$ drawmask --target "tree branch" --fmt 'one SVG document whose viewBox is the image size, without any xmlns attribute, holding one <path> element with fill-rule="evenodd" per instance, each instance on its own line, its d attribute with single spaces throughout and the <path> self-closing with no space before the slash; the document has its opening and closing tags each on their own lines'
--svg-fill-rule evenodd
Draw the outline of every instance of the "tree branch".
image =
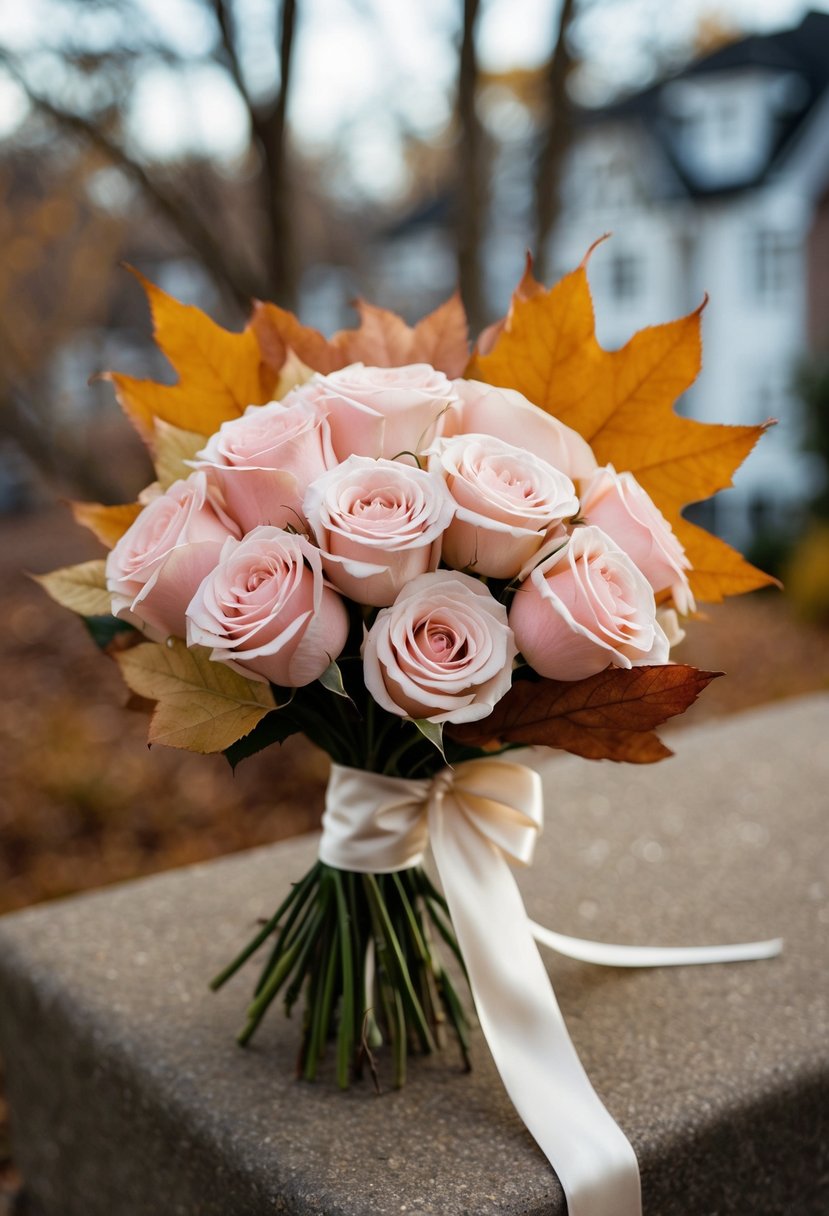
<svg viewBox="0 0 829 1216">
<path fill-rule="evenodd" d="M 233 29 L 232 17 L 227 0 L 210 0 L 220 34 L 221 47 L 224 53 L 225 64 L 248 110 L 252 114 L 254 108 L 246 84 L 236 46 Z"/>
<path fill-rule="evenodd" d="M 229 254 L 196 212 L 174 191 L 150 175 L 145 167 L 89 118 L 65 109 L 33 89 L 23 73 L 6 52 L 0 51 L 0 60 L 23 89 L 33 107 L 63 129 L 71 132 L 96 148 L 133 180 L 196 255 L 219 288 L 246 312 L 252 299 L 261 294 L 262 283 L 236 264 L 237 259 Z"/>
</svg>

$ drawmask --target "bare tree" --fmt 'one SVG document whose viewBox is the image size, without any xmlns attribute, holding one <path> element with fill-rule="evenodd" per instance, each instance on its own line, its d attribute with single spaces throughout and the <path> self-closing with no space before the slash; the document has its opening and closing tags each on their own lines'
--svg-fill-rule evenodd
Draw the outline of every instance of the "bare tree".
<svg viewBox="0 0 829 1216">
<path fill-rule="evenodd" d="M 214 197 L 206 197 L 203 174 L 194 188 L 179 168 L 169 172 L 143 158 L 128 139 L 124 121 L 125 96 L 149 65 L 185 66 L 170 49 L 145 36 L 128 49 L 114 45 L 105 52 L 72 45 L 62 49 L 65 73 L 61 88 L 44 88 L 28 60 L 0 47 L 0 61 L 24 89 L 34 110 L 64 133 L 89 144 L 126 175 L 197 258 L 225 297 L 245 310 L 252 296 L 266 296 L 289 306 L 295 301 L 297 276 L 287 126 L 287 117 L 297 15 L 296 0 L 273 0 L 273 45 L 279 65 L 278 80 L 256 94 L 247 82 L 234 0 L 201 0 L 215 23 L 216 39 L 211 59 L 229 74 L 246 108 L 254 172 L 252 186 L 256 200 L 253 213 L 259 217 L 253 252 L 232 240 L 232 231 L 217 217 Z M 135 30 L 136 15 L 128 0 L 99 0 L 98 8 L 124 13 L 124 25 Z M 68 0 L 82 9 L 85 0 Z"/>
</svg>

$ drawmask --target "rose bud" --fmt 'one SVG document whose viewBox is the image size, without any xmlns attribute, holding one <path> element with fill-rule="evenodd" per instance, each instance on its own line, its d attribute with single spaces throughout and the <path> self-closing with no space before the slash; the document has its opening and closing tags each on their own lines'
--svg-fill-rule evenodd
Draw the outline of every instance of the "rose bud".
<svg viewBox="0 0 829 1216">
<path fill-rule="evenodd" d="M 381 610 L 364 640 L 362 651 L 365 683 L 373 698 L 385 709 L 400 716 L 428 720 L 434 723 L 474 721 L 486 717 L 509 688 L 516 648 L 505 609 L 479 580 L 457 571 L 440 571 L 419 576 L 403 589 L 392 606 Z"/>
<path fill-rule="evenodd" d="M 333 585 L 357 603 L 383 607 L 392 604 L 400 590 L 416 576 L 436 569 L 440 559 L 441 539 L 455 508 L 442 479 L 427 472 L 392 461 L 353 456 L 312 483 L 305 496 L 304 509 L 322 553 L 323 568 Z"/>
<path fill-rule="evenodd" d="M 651 498 L 630 472 L 617 473 L 611 465 L 596 471 L 584 490 L 582 498 L 582 514 L 587 522 L 598 526 L 631 558 L 647 579 L 656 593 L 670 591 L 676 608 L 685 616 L 695 608 L 686 573 L 691 567 L 681 544 Z"/>
<path fill-rule="evenodd" d="M 577 512 L 579 505 L 571 479 L 534 454 L 488 435 L 466 434 L 437 441 L 430 456 L 430 469 L 442 473 L 457 510 L 443 540 L 443 561 L 452 567 L 471 570 L 478 575 L 511 580 L 540 548 L 549 534 Z"/>
<path fill-rule="evenodd" d="M 573 481 L 590 476 L 597 465 L 592 449 L 580 434 L 534 404 L 517 391 L 470 380 L 457 380 L 451 385 L 460 399 L 460 407 L 447 416 L 444 435 L 468 433 L 484 434 L 505 440 L 528 450 L 568 476 Z"/>
<path fill-rule="evenodd" d="M 242 541 L 227 540 L 218 565 L 199 587 L 187 610 L 187 643 L 212 648 L 211 659 L 225 663 L 245 676 L 259 676 L 287 688 L 301 687 L 315 681 L 341 652 L 348 634 L 348 616 L 341 598 L 325 584 L 319 553 L 305 538 L 270 526 L 255 528 Z"/>
<path fill-rule="evenodd" d="M 262 524 L 303 529 L 302 502 L 307 485 L 336 463 L 331 447 L 325 412 L 314 400 L 314 392 L 300 388 L 289 393 L 283 400 L 262 406 L 250 406 L 241 417 L 223 423 L 196 457 L 195 466 L 209 471 L 211 479 L 220 487 L 230 513 L 246 532 Z"/>
<path fill-rule="evenodd" d="M 112 614 L 133 622 L 154 640 L 162 640 L 171 635 L 185 637 L 185 609 L 201 581 L 217 563 L 227 537 L 240 535 L 238 528 L 221 507 L 203 472 L 196 472 L 150 498 L 142 511 L 109 553 L 106 563 L 106 583 L 112 597 Z"/>
<path fill-rule="evenodd" d="M 532 668 L 542 676 L 562 680 L 578 680 L 600 672 L 610 665 L 627 668 L 643 664 L 661 664 L 668 661 L 668 639 L 657 621 L 653 589 L 631 559 L 597 527 L 578 526 L 560 549 L 535 567 L 515 593 L 509 617 L 518 648 Z"/>
<path fill-rule="evenodd" d="M 415 364 L 394 368 L 367 367 L 358 363 L 311 382 L 317 398 L 327 409 L 334 451 L 341 462 L 351 455 L 391 459 L 405 452 L 420 453 L 442 430 L 446 411 L 457 403 L 457 395 L 447 377 L 427 364 Z"/>
</svg>

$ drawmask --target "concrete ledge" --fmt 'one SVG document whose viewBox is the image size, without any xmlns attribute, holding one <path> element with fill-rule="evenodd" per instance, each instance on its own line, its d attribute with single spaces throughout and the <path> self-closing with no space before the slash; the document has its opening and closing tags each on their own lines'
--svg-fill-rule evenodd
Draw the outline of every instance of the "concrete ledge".
<svg viewBox="0 0 829 1216">
<path fill-rule="evenodd" d="M 34 1213 L 44 1216 L 258 1216 L 276 1212 L 362 1216 L 415 1212 L 476 1216 L 563 1213 L 561 1190 L 506 1099 L 480 1036 L 475 1043 L 473 1074 L 463 1075 L 454 1056 L 413 1061 L 408 1088 L 376 1097 L 366 1083 L 341 1096 L 330 1076 L 313 1086 L 292 1080 L 298 1029 L 274 1006 L 254 1046 L 243 1052 L 232 1041 L 254 973 L 252 968 L 214 997 L 205 984 L 311 861 L 316 842 L 306 839 L 8 916 L 0 924 L 0 1048 L 6 1061 L 17 1158 Z M 829 782 L 829 697 L 813 697 L 672 735 L 677 758 L 647 770 L 590 764 L 562 756 L 543 761 L 548 819 L 536 864 L 523 883 L 530 915 L 564 932 L 623 942 L 685 944 L 784 935 L 787 951 L 778 961 L 633 973 L 601 969 L 547 955 L 557 993 L 586 1068 L 641 1157 L 647 1216 L 818 1216 L 829 1211 L 829 957 L 829 858 L 826 817 Z"/>
</svg>

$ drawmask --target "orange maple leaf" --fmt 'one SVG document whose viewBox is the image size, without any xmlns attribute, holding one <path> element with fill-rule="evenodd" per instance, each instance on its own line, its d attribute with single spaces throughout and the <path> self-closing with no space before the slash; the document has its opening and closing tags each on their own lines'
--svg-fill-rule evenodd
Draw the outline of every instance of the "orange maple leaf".
<svg viewBox="0 0 829 1216">
<path fill-rule="evenodd" d="M 181 429 L 208 436 L 217 431 L 223 421 L 239 416 L 250 404 L 263 404 L 271 399 L 277 377 L 275 372 L 264 360 L 256 338 L 250 326 L 238 334 L 222 329 L 197 307 L 179 303 L 137 272 L 133 271 L 146 292 L 152 315 L 155 340 L 178 374 L 178 382 L 170 386 L 113 372 L 104 374 L 114 383 L 117 397 L 144 439 L 152 445 L 154 418 L 160 418 Z"/>
<path fill-rule="evenodd" d="M 457 293 L 412 327 L 395 313 L 358 299 L 355 305 L 360 317 L 359 328 L 337 332 L 329 341 L 317 330 L 301 324 L 293 314 L 273 304 L 256 302 L 251 324 L 268 365 L 277 371 L 281 368 L 290 349 L 309 369 L 326 374 L 356 362 L 385 367 L 392 367 L 421 362 L 429 363 L 452 378 L 461 376 L 468 361 L 468 324 L 460 298 Z"/>
<path fill-rule="evenodd" d="M 701 367 L 700 308 L 679 320 L 641 330 L 619 351 L 606 351 L 598 344 L 586 268 L 591 249 L 582 264 L 549 290 L 539 290 L 528 266 L 501 330 L 490 349 L 477 349 L 465 373 L 470 378 L 521 391 L 527 398 L 579 432 L 590 443 L 599 462 L 633 473 L 662 511 L 685 546 L 692 565 L 691 586 L 698 600 L 714 601 L 776 582 L 716 537 L 685 521 L 681 513 L 685 505 L 707 498 L 732 484 L 732 475 L 770 423 L 753 426 L 709 425 L 674 413 L 673 404 L 693 383 Z"/>
<path fill-rule="evenodd" d="M 135 520 L 143 508 L 140 502 L 110 506 L 97 503 L 79 502 L 71 502 L 69 505 L 76 522 L 92 531 L 99 541 L 108 548 L 112 548 Z"/>
</svg>

